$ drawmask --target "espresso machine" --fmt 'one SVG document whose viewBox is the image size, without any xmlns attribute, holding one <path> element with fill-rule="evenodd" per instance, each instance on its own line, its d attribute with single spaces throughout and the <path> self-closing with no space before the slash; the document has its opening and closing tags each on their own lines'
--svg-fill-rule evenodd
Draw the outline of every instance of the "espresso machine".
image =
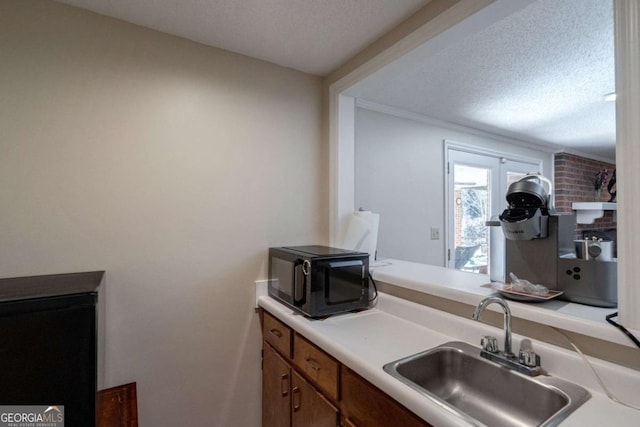
<svg viewBox="0 0 640 427">
<path fill-rule="evenodd" d="M 564 292 L 559 298 L 573 302 L 602 307 L 617 307 L 617 264 L 614 257 L 587 257 L 588 251 L 580 251 L 575 240 L 576 219 L 574 214 L 557 214 L 553 208 L 551 195 L 552 187 L 548 179 L 538 174 L 529 174 L 509 186 L 506 197 L 508 206 L 499 217 L 501 228 L 506 239 L 505 246 L 504 277 L 508 277 L 512 273 L 535 284 L 543 285 L 549 289 Z"/>
<path fill-rule="evenodd" d="M 558 263 L 557 284 L 557 289 L 564 292 L 561 297 L 569 301 L 590 305 L 610 308 L 617 307 L 617 261 L 613 255 L 614 251 L 613 247 L 615 242 L 598 239 L 574 240 L 576 257 L 567 256 L 560 258 Z"/>
</svg>

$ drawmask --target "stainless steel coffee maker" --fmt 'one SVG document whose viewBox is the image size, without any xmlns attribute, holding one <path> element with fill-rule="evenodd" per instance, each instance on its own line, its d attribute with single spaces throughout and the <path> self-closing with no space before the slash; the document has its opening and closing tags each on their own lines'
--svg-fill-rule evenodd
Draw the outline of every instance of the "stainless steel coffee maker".
<svg viewBox="0 0 640 427">
<path fill-rule="evenodd" d="M 506 238 L 510 240 L 527 240 L 546 238 L 548 234 L 549 205 L 552 185 L 548 179 L 538 174 L 529 174 L 509 186 L 506 196 L 508 207 L 499 217 L 502 229 Z M 546 190 L 544 184 L 548 186 Z"/>
<path fill-rule="evenodd" d="M 504 277 L 509 277 L 509 273 L 513 273 L 520 278 L 545 286 L 551 290 L 564 291 L 559 298 L 573 302 L 603 307 L 617 307 L 617 264 L 613 261 L 600 261 L 578 257 L 575 242 L 576 219 L 574 214 L 556 214 L 552 204 L 552 185 L 548 179 L 538 174 L 529 174 L 509 186 L 506 197 L 509 206 L 499 217 L 502 230 L 506 239 L 504 267 Z"/>
<path fill-rule="evenodd" d="M 617 307 L 617 260 L 615 256 L 615 242 L 592 236 L 585 236 L 585 239 L 574 240 L 575 256 L 566 256 L 559 259 L 557 279 L 557 289 L 564 292 L 563 296 L 567 300 L 574 302 L 601 307 Z"/>
</svg>

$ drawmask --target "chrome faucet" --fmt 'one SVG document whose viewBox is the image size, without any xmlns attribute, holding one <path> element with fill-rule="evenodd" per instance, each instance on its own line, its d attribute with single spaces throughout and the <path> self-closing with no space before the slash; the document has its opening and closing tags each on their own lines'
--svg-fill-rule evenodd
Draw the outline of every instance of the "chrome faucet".
<svg viewBox="0 0 640 427">
<path fill-rule="evenodd" d="M 493 295 L 482 300 L 475 309 L 472 315 L 472 320 L 481 321 L 481 314 L 488 305 L 495 303 L 501 306 L 504 312 L 504 330 L 505 334 L 504 343 L 504 351 L 501 353 L 506 357 L 512 358 L 516 356 L 512 353 L 511 324 L 511 311 L 506 301 L 499 297 Z"/>
<path fill-rule="evenodd" d="M 496 338 L 491 336 L 486 336 L 482 338 L 481 343 L 482 348 L 481 352 L 481 356 L 514 370 L 531 376 L 535 376 L 544 372 L 540 366 L 540 358 L 535 352 L 521 348 L 518 357 L 512 352 L 511 311 L 506 301 L 500 297 L 494 296 L 489 296 L 481 301 L 476 307 L 472 315 L 473 320 L 480 321 L 482 313 L 487 306 L 493 303 L 497 304 L 504 310 L 504 330 L 505 334 L 504 343 L 504 350 L 500 351 L 498 347 Z"/>
</svg>

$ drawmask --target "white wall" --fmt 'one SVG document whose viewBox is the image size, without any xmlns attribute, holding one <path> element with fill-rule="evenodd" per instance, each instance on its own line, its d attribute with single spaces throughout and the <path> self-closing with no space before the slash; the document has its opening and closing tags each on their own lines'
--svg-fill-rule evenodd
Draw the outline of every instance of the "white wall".
<svg viewBox="0 0 640 427">
<path fill-rule="evenodd" d="M 106 386 L 138 382 L 140 426 L 256 426 L 260 424 L 260 337 L 258 317 L 253 308 L 253 280 L 266 277 L 265 263 L 268 246 L 324 242 L 328 233 L 326 155 L 321 143 L 321 79 L 52 2 L 1 0 L 0 5 L 0 277 L 7 277 L 105 269 L 106 274 Z"/>
<path fill-rule="evenodd" d="M 483 147 L 496 151 L 542 160 L 544 174 L 552 179 L 552 169 L 551 154 L 498 140 L 471 130 L 467 131 L 445 127 L 358 107 L 356 111 L 355 128 L 355 206 L 380 213 L 380 226 L 378 240 L 378 256 L 382 258 L 393 258 L 435 265 L 445 266 L 444 205 L 444 140 Z M 430 227 L 439 227 L 441 240 L 430 240 Z"/>
</svg>

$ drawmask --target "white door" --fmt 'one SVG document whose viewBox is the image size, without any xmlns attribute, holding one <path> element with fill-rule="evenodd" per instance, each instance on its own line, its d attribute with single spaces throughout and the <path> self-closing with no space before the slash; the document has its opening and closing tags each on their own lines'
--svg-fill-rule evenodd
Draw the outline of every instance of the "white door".
<svg viewBox="0 0 640 427">
<path fill-rule="evenodd" d="M 503 211 L 507 206 L 505 197 L 508 185 L 527 173 L 539 171 L 541 166 L 537 161 L 514 160 L 499 156 L 494 153 L 485 153 L 448 147 L 447 154 L 446 225 L 446 265 L 450 268 L 477 273 L 490 274 L 490 264 L 499 271 L 503 271 L 504 255 L 504 239 L 500 227 L 487 227 L 486 222 Z"/>
</svg>

